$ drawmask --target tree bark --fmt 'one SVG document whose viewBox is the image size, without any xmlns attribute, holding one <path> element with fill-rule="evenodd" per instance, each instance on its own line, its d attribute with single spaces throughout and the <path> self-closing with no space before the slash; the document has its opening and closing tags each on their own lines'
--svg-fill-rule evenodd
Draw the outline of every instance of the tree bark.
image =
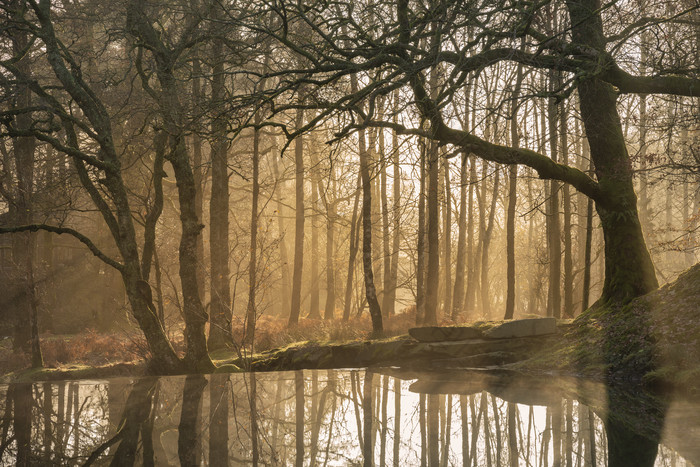
<svg viewBox="0 0 700 467">
<path fill-rule="evenodd" d="M 425 220 L 426 190 L 426 177 L 425 177 L 427 153 L 427 143 L 425 139 L 421 137 L 420 144 L 420 158 L 419 162 L 420 166 L 420 181 L 418 207 L 418 219 L 416 255 L 417 253 L 416 272 L 416 325 L 422 325 L 425 321 L 425 313 L 426 287 L 425 280 L 426 276 L 425 265 L 425 256 L 426 224 Z"/>
<path fill-rule="evenodd" d="M 336 298 L 335 283 L 336 270 L 335 251 L 335 224 L 337 220 L 337 206 L 336 194 L 334 193 L 332 198 L 329 199 L 329 193 L 333 184 L 333 191 L 336 191 L 335 175 L 333 165 L 330 169 L 329 180 L 324 188 L 321 178 L 318 181 L 322 199 L 326 210 L 326 302 L 324 308 L 324 320 L 334 320 Z"/>
<path fill-rule="evenodd" d="M 305 221 L 304 206 L 304 182 L 303 135 L 298 135 L 295 141 L 295 229 L 294 256 L 294 264 L 292 282 L 292 286 L 291 305 L 288 326 L 293 326 L 298 324 L 301 308 L 301 293 L 303 266 L 304 246 L 304 225 Z M 297 130 L 303 126 L 304 118 L 304 112 L 301 108 L 297 110 L 295 123 Z"/>
<path fill-rule="evenodd" d="M 213 139 L 211 146 L 211 175 L 210 224 L 209 239 L 211 274 L 209 347 L 215 349 L 233 345 L 233 340 L 231 327 L 232 321 L 231 298 L 229 279 L 229 196 L 228 145 L 226 139 L 226 120 L 218 114 L 211 120 Z M 222 41 L 214 40 L 211 53 L 213 58 L 211 100 L 214 106 L 222 105 L 225 91 L 224 87 L 223 46 Z"/>
<path fill-rule="evenodd" d="M 508 203 L 506 217 L 506 245 L 507 267 L 507 283 L 505 313 L 505 319 L 513 319 L 515 308 L 515 294 L 516 288 L 515 265 L 515 216 L 517 197 L 517 166 L 510 166 L 508 174 L 509 185 L 508 192 Z M 518 126 L 518 109 L 516 100 L 519 96 L 523 77 L 522 65 L 520 63 L 517 68 L 515 86 L 513 90 L 513 99 L 511 110 L 510 123 L 510 141 L 512 147 L 520 147 L 520 136 Z"/>
<path fill-rule="evenodd" d="M 398 132 L 392 131 L 392 151 L 393 173 L 393 197 L 392 201 L 393 219 L 393 234 L 390 265 L 391 269 L 389 287 L 386 292 L 387 296 L 388 307 L 385 311 L 388 317 L 395 313 L 397 287 L 398 281 L 398 264 L 400 244 L 401 196 L 401 186 L 400 155 L 398 137 Z M 394 95 L 394 121 L 398 121 L 398 91 Z"/>
<path fill-rule="evenodd" d="M 444 193 L 443 217 L 444 261 L 444 281 L 443 316 L 450 316 L 452 309 L 452 238 L 451 234 L 452 226 L 452 202 L 451 191 L 450 168 L 449 159 L 443 157 Z"/>
<path fill-rule="evenodd" d="M 27 231 L 14 234 L 12 241 L 12 256 L 17 269 L 17 278 L 19 299 L 15 306 L 13 348 L 31 352 L 31 368 L 44 367 L 38 331 L 38 300 L 36 292 L 34 276 L 34 255 L 36 247 L 36 232 Z M 27 225 L 33 223 L 34 212 L 33 197 L 35 181 L 35 157 L 36 139 L 31 136 L 19 136 L 12 139 L 17 179 L 15 199 L 7 201 L 15 215 L 15 221 L 20 225 Z M 16 63 L 18 70 L 29 78 L 32 74 L 32 67 L 29 54 L 25 50 L 29 44 L 29 38 L 27 32 L 18 28 L 10 28 L 13 54 L 17 56 L 24 54 Z M 14 106 L 19 109 L 29 109 L 32 103 L 31 91 L 26 83 L 18 82 L 14 91 L 16 96 Z M 16 128 L 21 131 L 29 130 L 32 125 L 32 112 L 21 112 L 15 118 Z M 13 1 L 10 6 L 13 21 L 22 21 L 26 13 L 26 7 L 23 2 Z"/>
<path fill-rule="evenodd" d="M 563 217 L 564 223 L 563 229 L 564 233 L 564 267 L 563 286 L 564 292 L 563 315 L 566 318 L 573 318 L 574 313 L 573 306 L 573 264 L 572 239 L 573 233 L 571 223 L 571 204 L 570 188 L 568 184 L 562 184 Z M 560 105 L 560 134 L 562 163 L 569 166 L 568 153 L 568 114 L 566 105 L 562 102 Z"/>
<path fill-rule="evenodd" d="M 151 352 L 151 362 L 157 371 L 166 373 L 182 371 L 182 366 L 167 337 L 144 290 L 150 291 L 148 284 L 141 280 L 141 269 L 131 208 L 112 132 L 110 118 L 102 102 L 96 98 L 75 68 L 69 69 L 66 63 L 66 51 L 60 48 L 52 23 L 50 3 L 44 1 L 31 5 L 39 24 L 37 31 L 45 45 L 46 57 L 53 73 L 66 92 L 80 108 L 85 118 L 97 136 L 94 140 L 99 144 L 100 158 L 95 158 L 81 151 L 72 121 L 62 120 L 66 143 L 54 138 L 47 138 L 47 142 L 70 157 L 73 162 L 79 181 L 102 216 L 118 248 L 122 259 L 120 263 L 103 254 L 88 238 L 71 229 L 65 229 L 42 225 L 42 229 L 59 233 L 70 233 L 90 248 L 93 254 L 121 273 L 129 302 L 134 316 L 145 336 Z M 101 183 L 109 198 L 109 202 L 92 181 L 86 164 L 102 171 L 104 177 Z M 48 99 L 47 103 L 59 114 L 66 112 L 56 100 Z"/>
<path fill-rule="evenodd" d="M 508 169 L 508 203 L 506 217 L 506 233 L 507 279 L 506 302 L 504 319 L 513 319 L 515 308 L 515 293 L 516 289 L 515 276 L 515 216 L 517 192 L 517 166 L 510 166 Z M 514 126 L 514 121 L 510 123 Z"/>
<path fill-rule="evenodd" d="M 248 300 L 246 312 L 246 332 L 245 337 L 247 342 L 254 343 L 257 315 L 256 297 L 257 285 L 257 251 L 258 219 L 259 215 L 258 211 L 258 207 L 260 188 L 259 180 L 260 138 L 260 133 L 257 127 L 253 130 L 253 160 L 251 214 L 249 257 Z M 260 124 L 260 117 L 256 115 L 256 125 Z"/>
<path fill-rule="evenodd" d="M 456 261 L 455 278 L 453 293 L 453 301 L 451 319 L 456 322 L 462 310 L 462 306 L 464 302 L 465 290 L 465 266 L 467 227 L 467 199 L 468 169 L 467 165 L 468 155 L 465 153 L 461 155 L 460 182 L 460 200 L 458 226 L 458 240 Z"/>
<path fill-rule="evenodd" d="M 321 319 L 320 308 L 319 266 L 319 249 L 318 218 L 319 208 L 318 210 L 319 192 L 318 177 L 315 172 L 317 169 L 317 164 L 313 155 L 311 162 L 314 167 L 310 174 L 311 182 L 311 245 L 310 292 L 309 312 L 308 319 Z"/>
<path fill-rule="evenodd" d="M 489 271 L 489 249 L 493 231 L 500 178 L 500 171 L 497 167 L 495 172 L 493 189 L 491 199 L 491 204 L 488 216 L 488 222 L 483 233 L 483 237 L 481 255 L 481 297 L 482 313 L 488 317 L 490 313 L 490 309 L 491 301 L 488 275 Z M 485 189 L 484 191 L 482 209 L 485 207 Z"/>
<path fill-rule="evenodd" d="M 561 318 L 561 237 L 559 211 L 559 183 L 555 180 L 549 180 L 549 211 L 547 219 L 548 246 L 549 258 L 548 315 L 557 318 Z M 558 162 L 558 117 L 556 97 L 549 97 L 548 108 L 549 142 L 551 160 Z M 556 72 L 550 72 L 549 79 L 550 94 L 557 90 L 560 77 Z"/>
<path fill-rule="evenodd" d="M 601 223 L 605 240 L 605 279 L 601 300 L 615 304 L 624 304 L 637 297 L 656 289 L 658 285 L 653 264 L 645 243 L 637 211 L 637 199 L 634 191 L 631 166 L 616 106 L 617 94 L 611 85 L 597 78 L 589 78 L 582 81 L 578 86 L 581 115 L 589 142 L 591 154 L 599 184 L 602 191 L 604 203 L 597 202 L 596 207 Z M 602 22 L 595 0 L 567 0 L 574 41 L 601 51 L 605 50 L 605 39 L 603 35 Z"/>
<path fill-rule="evenodd" d="M 427 165 L 428 173 L 427 202 L 427 225 L 428 249 L 427 254 L 428 258 L 427 273 L 425 281 L 425 316 L 424 323 L 430 325 L 437 324 L 437 308 L 439 277 L 440 248 L 439 243 L 439 208 L 438 201 L 439 179 L 439 165 L 440 161 L 437 143 L 431 141 L 429 145 Z"/>
<path fill-rule="evenodd" d="M 468 200 L 467 229 L 467 281 L 465 299 L 464 301 L 465 317 L 474 311 L 477 280 L 477 268 L 474 249 L 474 192 L 477 182 L 476 159 L 475 155 L 470 155 L 469 158 L 469 177 Z"/>
<path fill-rule="evenodd" d="M 281 176 L 279 169 L 278 158 L 277 154 L 273 154 L 272 158 L 273 162 L 273 169 L 276 182 L 276 186 L 278 190 L 276 198 L 277 212 L 277 223 L 279 235 L 280 255 L 280 262 L 282 289 L 281 303 L 283 312 L 286 312 L 286 305 L 289 301 L 291 296 L 291 288 L 288 259 L 287 242 L 285 236 L 284 217 L 283 212 L 284 206 L 281 193 L 285 186 L 285 181 Z"/>
<path fill-rule="evenodd" d="M 352 216 L 349 243 L 349 251 L 348 266 L 346 278 L 346 284 L 344 298 L 343 321 L 348 321 L 350 317 L 352 298 L 353 285 L 354 281 L 355 260 L 358 248 L 358 243 L 356 240 L 356 235 L 358 227 L 358 212 L 360 195 L 361 181 L 361 176 L 358 171 L 357 183 Z"/>
<path fill-rule="evenodd" d="M 380 128 L 379 137 L 379 153 L 380 159 L 379 163 L 380 171 L 380 189 L 381 207 L 382 229 L 383 275 L 382 311 L 385 317 L 390 315 L 389 310 L 394 308 L 390 302 L 392 298 L 391 288 L 392 286 L 392 274 L 391 263 L 392 257 L 390 247 L 390 234 L 389 217 L 387 167 L 388 163 L 385 152 L 384 133 Z"/>
<path fill-rule="evenodd" d="M 365 293 L 369 308 L 372 324 L 372 332 L 373 336 L 378 337 L 383 335 L 383 321 L 374 283 L 374 277 L 372 259 L 372 207 L 371 180 L 369 164 L 365 143 L 365 135 L 363 130 L 359 130 L 359 152 L 363 199 L 362 203 L 363 257 L 363 265 L 365 288 Z"/>
<path fill-rule="evenodd" d="M 173 66 L 177 58 L 174 52 L 165 45 L 144 12 L 142 4 L 133 1 L 128 5 L 127 20 L 129 30 L 151 50 L 155 60 L 156 73 L 160 86 L 158 102 L 164 126 L 170 137 L 170 152 L 167 157 L 173 168 L 177 186 L 181 225 L 182 229 L 179 248 L 179 270 L 184 306 L 186 354 L 185 361 L 191 368 L 203 371 L 210 371 L 214 366 L 208 354 L 205 327 L 208 317 L 201 300 L 199 284 L 199 268 L 201 259 L 198 255 L 198 242 L 203 226 L 197 214 L 195 179 L 185 141 L 185 113 L 182 105 Z"/>
</svg>

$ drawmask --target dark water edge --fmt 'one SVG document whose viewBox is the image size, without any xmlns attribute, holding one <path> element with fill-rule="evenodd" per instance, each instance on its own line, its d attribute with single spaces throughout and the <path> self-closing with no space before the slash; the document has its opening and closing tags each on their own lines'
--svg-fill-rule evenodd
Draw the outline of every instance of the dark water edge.
<svg viewBox="0 0 700 467">
<path fill-rule="evenodd" d="M 0 385 L 0 465 L 367 465 L 434 466 L 465 465 L 602 466 L 679 466 L 700 464 L 700 400 L 624 386 L 610 387 L 584 379 L 517 375 L 505 372 L 459 371 L 410 372 L 391 368 L 374 370 L 302 370 L 290 372 L 248 373 L 26 383 Z"/>
</svg>

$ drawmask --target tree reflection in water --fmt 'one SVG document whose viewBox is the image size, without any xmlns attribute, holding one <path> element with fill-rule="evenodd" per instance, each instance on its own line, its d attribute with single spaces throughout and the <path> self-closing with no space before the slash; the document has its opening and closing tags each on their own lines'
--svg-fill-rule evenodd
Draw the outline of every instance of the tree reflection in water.
<svg viewBox="0 0 700 467">
<path fill-rule="evenodd" d="M 0 465 L 26 465 L 283 465 L 326 466 L 339 465 L 512 466 L 622 466 L 689 465 L 700 462 L 700 403 L 666 396 L 606 389 L 602 384 L 552 378 L 544 382 L 521 377 L 480 373 L 424 374 L 351 370 L 309 370 L 293 372 L 150 378 L 93 382 L 21 383 L 0 387 Z"/>
</svg>

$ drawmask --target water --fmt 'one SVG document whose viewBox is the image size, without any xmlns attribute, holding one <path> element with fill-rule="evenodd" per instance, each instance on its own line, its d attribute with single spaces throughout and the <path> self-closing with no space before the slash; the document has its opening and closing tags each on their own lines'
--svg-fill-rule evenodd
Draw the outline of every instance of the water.
<svg viewBox="0 0 700 467">
<path fill-rule="evenodd" d="M 665 466 L 699 465 L 700 459 L 700 401 L 607 389 L 599 384 L 573 379 L 516 377 L 510 374 L 473 372 L 409 373 L 391 369 L 373 372 L 357 370 L 323 370 L 269 373 L 54 382 L 0 386 L 0 460 L 3 465 L 109 465 L 293 465 L 318 466 L 362 465 L 413 466 L 516 466 L 656 465 Z"/>
</svg>

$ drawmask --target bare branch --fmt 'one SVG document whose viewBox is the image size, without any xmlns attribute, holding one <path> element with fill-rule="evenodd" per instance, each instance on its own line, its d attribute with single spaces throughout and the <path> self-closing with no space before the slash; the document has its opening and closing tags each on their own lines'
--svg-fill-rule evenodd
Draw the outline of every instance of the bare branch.
<svg viewBox="0 0 700 467">
<path fill-rule="evenodd" d="M 71 228 L 61 227 L 44 224 L 32 224 L 12 227 L 0 227 L 0 234 L 16 233 L 23 232 L 36 232 L 40 230 L 46 231 L 58 234 L 67 234 L 75 238 L 88 247 L 92 254 L 102 260 L 103 262 L 119 271 L 124 270 L 124 265 L 106 255 L 85 235 Z"/>
</svg>

